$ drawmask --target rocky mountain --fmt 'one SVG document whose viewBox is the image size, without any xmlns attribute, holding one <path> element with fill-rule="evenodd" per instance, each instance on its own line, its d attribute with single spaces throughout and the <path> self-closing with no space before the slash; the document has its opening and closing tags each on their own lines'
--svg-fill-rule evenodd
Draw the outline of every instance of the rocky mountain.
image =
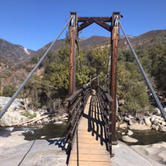
<svg viewBox="0 0 166 166">
<path fill-rule="evenodd" d="M 28 57 L 35 51 L 26 48 L 20 45 L 13 44 L 3 39 L 0 39 L 0 57 L 2 57 L 6 59 L 7 61 L 12 63 L 15 64 L 19 63 L 24 60 L 28 58 L 26 57 Z"/>
<path fill-rule="evenodd" d="M 133 47 L 136 47 L 141 46 L 148 43 L 155 43 L 163 41 L 166 41 L 166 30 L 156 30 L 154 31 L 150 31 L 141 35 L 140 35 L 136 37 L 130 37 L 129 39 Z M 118 47 L 121 49 L 127 49 L 129 48 L 127 43 L 124 37 L 121 37 L 121 38 L 119 42 Z"/>
<path fill-rule="evenodd" d="M 84 39 L 80 38 L 79 41 L 80 39 L 80 47 L 82 50 L 86 50 L 92 48 L 96 46 L 101 46 L 110 45 L 110 37 L 98 36 L 93 36 L 89 38 L 82 38 Z M 51 43 L 49 43 L 37 51 L 31 54 L 28 58 L 29 60 L 32 57 L 38 57 L 42 55 L 47 50 Z M 51 49 L 50 51 L 54 53 L 57 53 L 58 52 L 58 48 L 63 45 L 63 40 L 58 40 Z M 124 43 L 125 38 L 123 36 L 121 37 L 120 38 L 120 42 Z M 135 38 L 133 36 L 129 36 L 130 40 L 131 39 Z"/>
</svg>

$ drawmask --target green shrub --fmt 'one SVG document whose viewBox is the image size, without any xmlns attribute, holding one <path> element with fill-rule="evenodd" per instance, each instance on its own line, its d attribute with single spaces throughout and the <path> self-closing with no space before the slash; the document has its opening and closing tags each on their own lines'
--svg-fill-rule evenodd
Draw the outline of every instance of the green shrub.
<svg viewBox="0 0 166 166">
<path fill-rule="evenodd" d="M 33 115 L 26 111 L 27 112 L 22 113 L 22 115 L 30 119 L 32 119 L 36 117 L 36 113 L 33 114 Z"/>
</svg>

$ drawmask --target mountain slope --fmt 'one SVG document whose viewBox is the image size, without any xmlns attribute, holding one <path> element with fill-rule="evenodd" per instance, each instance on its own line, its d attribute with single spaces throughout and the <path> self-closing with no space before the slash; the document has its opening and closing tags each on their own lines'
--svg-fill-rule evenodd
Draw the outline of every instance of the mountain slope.
<svg viewBox="0 0 166 166">
<path fill-rule="evenodd" d="M 157 30 L 153 31 L 150 31 L 148 32 L 133 38 L 131 38 L 129 39 L 133 47 L 136 47 L 141 46 L 148 43 L 156 43 L 162 41 L 166 41 L 166 30 Z M 129 48 L 127 43 L 126 40 L 122 39 L 124 40 L 120 40 L 118 46 L 121 49 L 127 49 Z"/>
<path fill-rule="evenodd" d="M 26 59 L 28 58 L 26 57 L 28 57 L 35 51 L 29 50 L 31 49 L 26 49 L 26 48 L 20 45 L 13 44 L 3 39 L 0 39 L 0 56 L 6 58 L 8 61 L 13 63 L 16 64 Z"/>
</svg>

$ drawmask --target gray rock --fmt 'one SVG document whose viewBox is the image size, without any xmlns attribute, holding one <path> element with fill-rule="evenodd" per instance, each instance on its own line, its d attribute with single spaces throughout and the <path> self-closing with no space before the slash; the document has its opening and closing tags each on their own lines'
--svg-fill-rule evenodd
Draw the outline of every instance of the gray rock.
<svg viewBox="0 0 166 166">
<path fill-rule="evenodd" d="M 127 122 L 131 121 L 130 120 L 130 118 L 129 118 L 126 116 L 125 115 L 124 120 Z"/>
<path fill-rule="evenodd" d="M 157 108 L 155 108 L 155 111 L 157 115 L 161 115 L 161 113 L 159 109 Z"/>
<path fill-rule="evenodd" d="M 162 122 L 162 125 L 165 126 L 166 126 L 166 122 Z"/>
<path fill-rule="evenodd" d="M 138 140 L 134 138 L 128 137 L 130 136 L 122 136 L 122 140 L 126 142 L 133 143 L 139 142 L 138 141 Z"/>
<path fill-rule="evenodd" d="M 129 126 L 125 123 L 123 123 L 119 125 L 119 129 L 120 128 L 124 129 L 128 127 Z"/>
<path fill-rule="evenodd" d="M 161 132 L 166 132 L 166 126 L 164 126 L 160 125 L 158 130 Z"/>
<path fill-rule="evenodd" d="M 32 115 L 34 115 L 34 111 L 32 110 L 27 110 L 28 113 Z"/>
<path fill-rule="evenodd" d="M 152 129 L 157 130 L 159 129 L 159 126 L 153 125 L 152 124 Z"/>
<path fill-rule="evenodd" d="M 47 123 L 45 124 L 49 123 L 49 119 L 48 118 L 44 118 L 43 121 L 43 123 Z"/>
<path fill-rule="evenodd" d="M 9 107 L 8 111 L 12 111 L 17 109 L 21 107 L 23 107 L 22 102 L 20 99 L 15 99 L 11 106 Z M 4 108 L 8 102 L 11 98 L 9 97 L 0 97 L 0 108 Z"/>
<path fill-rule="evenodd" d="M 18 112 L 8 112 L 5 114 L 4 115 L 0 120 L 0 126 L 12 126 L 17 124 L 20 123 L 27 121 L 27 118 L 19 114 L 21 113 Z"/>
<path fill-rule="evenodd" d="M 133 119 L 135 118 L 131 115 L 129 115 L 127 116 L 131 119 Z"/>
<path fill-rule="evenodd" d="M 132 134 L 133 136 L 133 132 L 130 130 L 128 130 L 127 135 L 131 136 Z"/>
<path fill-rule="evenodd" d="M 67 157 L 66 152 L 61 150 L 63 149 L 60 147 L 63 146 L 64 146 L 62 141 L 61 145 L 62 146 L 60 146 L 56 145 L 56 141 L 57 142 L 61 139 L 55 138 L 57 139 L 49 139 L 48 141 L 44 139 L 40 140 L 30 141 L 8 149 L 0 153 L 0 160 L 1 166 L 14 166 L 18 165 L 23 157 L 27 152 L 27 148 L 28 150 L 31 146 L 31 149 L 28 154 L 24 159 L 21 165 L 28 166 L 53 166 L 51 165 L 58 166 L 62 166 L 66 165 L 66 161 Z"/>
<path fill-rule="evenodd" d="M 125 115 L 124 119 L 127 123 L 128 122 L 129 125 L 132 125 L 133 123 L 131 119 L 126 116 Z"/>
<path fill-rule="evenodd" d="M 42 122 L 43 121 L 39 120 L 36 122 L 38 125 L 42 124 Z"/>
<path fill-rule="evenodd" d="M 151 125 L 150 117 L 144 117 L 145 124 L 148 126 L 152 126 Z"/>
<path fill-rule="evenodd" d="M 57 116 L 56 118 L 55 116 L 54 121 L 57 122 L 58 120 Z"/>
<path fill-rule="evenodd" d="M 125 100 L 121 99 L 123 100 L 120 100 L 118 101 L 119 105 L 124 105 L 125 104 Z"/>
<path fill-rule="evenodd" d="M 59 122 L 54 122 L 54 124 L 62 124 L 64 122 L 62 121 L 57 121 Z"/>
<path fill-rule="evenodd" d="M 159 125 L 159 121 L 160 120 L 156 119 L 153 121 L 153 125 L 157 125 L 155 126 Z"/>
<path fill-rule="evenodd" d="M 68 117 L 68 114 L 66 113 L 65 112 L 62 116 L 62 118 L 64 118 Z"/>
<path fill-rule="evenodd" d="M 166 112 L 166 108 L 164 108 L 165 114 Z"/>
<path fill-rule="evenodd" d="M 135 123 L 135 124 L 130 125 L 129 128 L 131 130 L 150 130 L 151 128 L 151 127 L 146 125 L 138 124 Z"/>
<path fill-rule="evenodd" d="M 152 123 L 155 121 L 156 117 L 155 115 L 152 115 L 150 119 L 151 120 L 151 124 Z"/>
</svg>

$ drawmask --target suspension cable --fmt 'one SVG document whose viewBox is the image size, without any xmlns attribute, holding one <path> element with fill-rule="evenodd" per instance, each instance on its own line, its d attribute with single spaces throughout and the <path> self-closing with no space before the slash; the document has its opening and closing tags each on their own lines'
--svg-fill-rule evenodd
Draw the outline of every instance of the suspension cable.
<svg viewBox="0 0 166 166">
<path fill-rule="evenodd" d="M 78 58 L 78 64 L 79 70 L 78 68 L 79 71 L 79 75 L 81 76 L 82 86 L 83 84 L 83 75 L 81 71 L 82 71 L 82 66 L 81 61 L 80 50 L 78 41 L 75 43 L 77 44 Z"/>
<path fill-rule="evenodd" d="M 111 54 L 109 54 L 108 57 L 108 64 L 107 68 L 108 66 L 107 71 L 107 83 L 108 93 L 109 91 L 109 86 L 110 76 L 110 72 L 111 58 Z"/>
<path fill-rule="evenodd" d="M 164 119 L 166 120 L 166 115 L 162 106 L 155 92 L 154 91 L 154 90 L 146 75 L 146 74 L 140 62 L 139 61 L 139 60 L 129 40 L 119 20 L 119 24 L 122 30 L 125 37 L 130 48 L 136 61 L 143 76 L 153 96 L 157 104 Z"/>
<path fill-rule="evenodd" d="M 98 76 L 94 77 L 92 80 L 91 78 L 91 82 L 98 78 Z M 90 83 L 89 81 L 86 85 L 86 86 L 90 85 Z"/>
<path fill-rule="evenodd" d="M 73 19 L 74 19 L 75 16 L 71 16 L 71 17 L 62 30 L 56 38 L 49 47 L 42 57 L 36 65 L 32 70 L 25 80 L 21 85 L 19 88 L 12 97 L 0 113 L 0 118 L 2 118 L 2 117 L 13 102 L 20 92 L 25 85 L 29 80 L 34 73 L 40 65 L 41 63 L 44 59 L 54 44 L 58 39 L 66 28 L 71 21 Z"/>
</svg>

